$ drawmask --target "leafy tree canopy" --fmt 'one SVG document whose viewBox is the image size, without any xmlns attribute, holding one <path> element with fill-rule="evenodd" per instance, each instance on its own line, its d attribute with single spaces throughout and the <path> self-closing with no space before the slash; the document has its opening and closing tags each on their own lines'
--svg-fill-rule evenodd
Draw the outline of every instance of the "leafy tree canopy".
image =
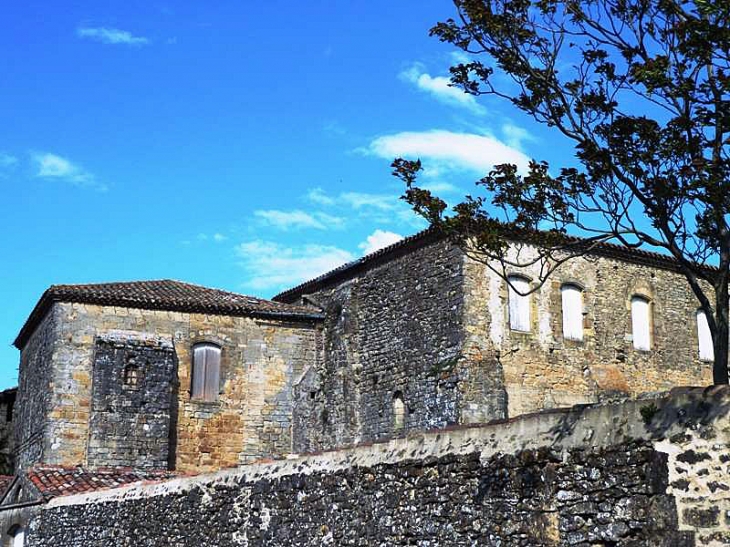
<svg viewBox="0 0 730 547">
<path fill-rule="evenodd" d="M 573 143 L 579 167 L 550 167 L 546 161 L 533 160 L 525 172 L 510 164 L 497 165 L 477 183 L 479 191 L 449 210 L 445 201 L 417 185 L 421 162 L 400 158 L 393 162 L 394 173 L 406 183 L 405 199 L 432 224 L 453 237 L 468 253 L 505 275 L 508 267 L 539 263 L 542 281 L 565 260 L 587 253 L 598 243 L 613 242 L 631 248 L 660 248 L 675 258 L 707 316 L 715 348 L 714 383 L 728 382 L 728 277 L 730 270 L 730 157 L 730 0 L 454 0 L 459 16 L 434 25 L 431 34 L 467 53 L 470 60 L 450 67 L 452 84 L 475 96 L 490 95 L 503 98 L 538 122 L 558 131 Z M 524 236 L 539 251 L 525 259 L 507 258 L 506 249 Z M 566 237 L 569 233 L 582 235 L 581 239 Z"/>
</svg>

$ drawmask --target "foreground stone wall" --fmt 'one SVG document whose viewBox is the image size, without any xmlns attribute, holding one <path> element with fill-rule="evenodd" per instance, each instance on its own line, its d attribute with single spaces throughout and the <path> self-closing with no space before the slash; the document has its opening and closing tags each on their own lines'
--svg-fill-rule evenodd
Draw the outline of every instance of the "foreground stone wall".
<svg viewBox="0 0 730 547">
<path fill-rule="evenodd" d="M 249 318 L 136 309 L 80 304 L 56 303 L 22 351 L 20 394 L 23 401 L 18 418 L 21 436 L 28 448 L 21 447 L 22 461 L 68 466 L 83 465 L 101 466 L 116 465 L 117 447 L 102 434 L 95 436 L 99 442 L 90 447 L 90 424 L 98 424 L 99 416 L 94 417 L 92 384 L 96 344 L 99 337 L 134 340 L 163 336 L 172 344 L 177 367 L 173 374 L 170 370 L 159 381 L 173 392 L 169 409 L 169 437 L 158 440 L 159 453 L 148 455 L 154 461 L 168 461 L 180 471 L 203 471 L 235 466 L 253 459 L 291 451 L 292 384 L 308 364 L 316 360 L 317 324 L 302 322 L 271 321 Z M 221 377 L 219 401 L 210 402 L 190 399 L 192 346 L 200 342 L 213 342 L 221 347 Z M 101 379 L 108 389 L 115 382 L 117 393 L 121 393 L 122 375 Z"/>
<path fill-rule="evenodd" d="M 499 424 L 445 430 L 337 452 L 244 467 L 236 471 L 56 499 L 31 523 L 26 543 L 30 546 L 90 547 L 108 545 L 248 546 L 377 545 L 466 546 L 647 546 L 678 547 L 730 545 L 728 513 L 730 497 L 724 485 L 730 459 L 729 389 L 679 391 L 667 398 L 542 413 Z"/>
</svg>

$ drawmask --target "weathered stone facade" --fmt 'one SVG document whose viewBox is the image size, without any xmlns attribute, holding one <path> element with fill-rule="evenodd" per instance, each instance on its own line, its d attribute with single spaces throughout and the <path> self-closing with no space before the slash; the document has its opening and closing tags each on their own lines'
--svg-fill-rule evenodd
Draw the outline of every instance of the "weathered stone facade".
<svg viewBox="0 0 730 547">
<path fill-rule="evenodd" d="M 164 372 L 158 370 L 147 378 L 162 390 L 171 388 L 171 405 L 167 409 L 170 437 L 145 445 L 151 451 L 145 466 L 169 461 L 180 471 L 203 471 L 235 466 L 259 457 L 291 452 L 292 384 L 307 365 L 316 359 L 318 328 L 314 323 L 151 310 L 72 303 L 56 303 L 23 350 L 23 359 L 30 364 L 21 368 L 21 390 L 29 395 L 19 399 L 20 463 L 24 468 L 32 464 L 103 466 L 136 463 L 141 455 L 122 457 L 123 452 L 130 449 L 127 433 L 144 431 L 145 417 L 137 413 L 113 424 L 109 417 L 119 416 L 114 407 L 128 403 L 155 408 L 153 414 L 160 415 L 158 392 L 144 393 L 144 398 L 119 400 L 123 392 L 121 374 L 109 375 L 117 357 L 100 359 L 99 350 L 110 336 L 118 340 L 127 339 L 133 347 L 135 339 L 166 338 L 175 353 L 161 357 Z M 192 345 L 202 341 L 217 343 L 222 349 L 220 400 L 212 402 L 193 400 L 190 396 Z M 103 390 L 95 393 L 96 386 L 114 384 L 117 397 L 110 408 Z M 147 422 L 152 430 L 162 433 L 167 428 Z M 105 370 L 94 371 L 95 360 Z M 152 352 L 165 353 L 165 349 L 157 348 Z"/>
<path fill-rule="evenodd" d="M 0 475 L 12 475 L 15 465 L 14 459 L 15 449 L 15 445 L 13 427 L 13 415 L 15 408 L 15 404 L 17 393 L 17 388 L 12 388 L 0 392 Z"/>
<path fill-rule="evenodd" d="M 625 252 L 618 256 L 597 254 L 565 262 L 545 285 L 530 296 L 531 324 L 528 332 L 510 330 L 507 281 L 444 240 L 427 234 L 275 297 L 284 302 L 309 301 L 326 310 L 324 359 L 306 375 L 295 394 L 295 449 L 304 451 L 330 448 L 399 435 L 394 418 L 394 398 L 402 397 L 407 409 L 404 430 L 421 430 L 453 424 L 479 423 L 546 409 L 630 397 L 649 392 L 664 391 L 679 385 L 710 385 L 711 363 L 699 361 L 696 315 L 698 305 L 684 277 L 676 272 L 670 259 Z M 581 288 L 583 335 L 580 341 L 564 339 L 562 328 L 561 288 L 566 282 Z M 651 351 L 635 350 L 632 344 L 631 299 L 635 294 L 648 298 L 652 310 Z M 533 281 L 539 276 L 535 268 L 514 272 Z"/>
<path fill-rule="evenodd" d="M 130 545 L 303 546 L 309 545 L 538 546 L 694 547 L 730 545 L 730 497 L 725 487 L 730 459 L 730 394 L 727 389 L 693 390 L 676 392 L 672 397 L 544 413 L 488 426 L 456 428 L 328 454 L 266 464 L 252 464 L 241 469 L 207 476 L 57 499 L 44 508 L 28 529 L 28 546 L 92 547 L 110 544 Z"/>
</svg>

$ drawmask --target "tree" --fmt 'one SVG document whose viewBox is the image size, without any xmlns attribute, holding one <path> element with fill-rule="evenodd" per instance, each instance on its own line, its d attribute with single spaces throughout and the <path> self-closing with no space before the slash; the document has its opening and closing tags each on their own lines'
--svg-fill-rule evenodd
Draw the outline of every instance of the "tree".
<svg viewBox="0 0 730 547">
<path fill-rule="evenodd" d="M 475 96 L 488 95 L 503 98 L 537 121 L 563 134 L 574 146 L 577 165 L 551 169 L 547 162 L 533 160 L 525 172 L 510 164 L 497 165 L 477 183 L 479 195 L 467 197 L 450 211 L 443 200 L 417 185 L 422 162 L 399 158 L 393 162 L 394 174 L 406 182 L 405 200 L 434 226 L 448 234 L 473 256 L 505 275 L 507 266 L 540 265 L 541 283 L 564 261 L 590 252 L 595 246 L 609 241 L 632 249 L 644 247 L 663 250 L 675 259 L 707 317 L 714 344 L 714 383 L 728 384 L 730 237 L 727 218 L 730 211 L 730 0 L 454 0 L 459 16 L 434 25 L 430 34 L 464 51 L 470 60 L 450 67 L 452 84 Z M 537 255 L 506 258 L 508 246 L 527 241 L 537 249 Z"/>
</svg>

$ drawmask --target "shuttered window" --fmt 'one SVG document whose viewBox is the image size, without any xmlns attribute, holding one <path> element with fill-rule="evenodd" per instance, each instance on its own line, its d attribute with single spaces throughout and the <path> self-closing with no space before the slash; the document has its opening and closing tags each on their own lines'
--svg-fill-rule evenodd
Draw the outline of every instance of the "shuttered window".
<svg viewBox="0 0 730 547">
<path fill-rule="evenodd" d="M 511 275 L 508 279 L 509 321 L 511 330 L 527 332 L 531 331 L 531 321 L 530 296 L 525 294 L 530 290 L 529 281 L 524 278 Z"/>
<path fill-rule="evenodd" d="M 634 296 L 631 300 L 631 311 L 633 343 L 635 349 L 647 351 L 651 349 L 651 340 L 650 327 L 651 323 L 650 312 L 650 303 L 648 299 L 640 296 Z"/>
<path fill-rule="evenodd" d="M 712 338 L 706 314 L 703 310 L 698 310 L 696 315 L 699 346 L 699 359 L 705 361 L 714 361 L 714 350 Z"/>
<path fill-rule="evenodd" d="M 582 290 L 577 285 L 571 284 L 566 284 L 561 287 L 562 313 L 563 333 L 564 339 L 575 340 L 579 341 L 583 339 L 583 299 Z"/>
<path fill-rule="evenodd" d="M 193 347 L 193 365 L 191 389 L 191 397 L 194 399 L 200 399 L 206 401 L 214 401 L 218 400 L 220 377 L 221 350 L 217 345 L 207 344 L 199 344 Z"/>
</svg>

